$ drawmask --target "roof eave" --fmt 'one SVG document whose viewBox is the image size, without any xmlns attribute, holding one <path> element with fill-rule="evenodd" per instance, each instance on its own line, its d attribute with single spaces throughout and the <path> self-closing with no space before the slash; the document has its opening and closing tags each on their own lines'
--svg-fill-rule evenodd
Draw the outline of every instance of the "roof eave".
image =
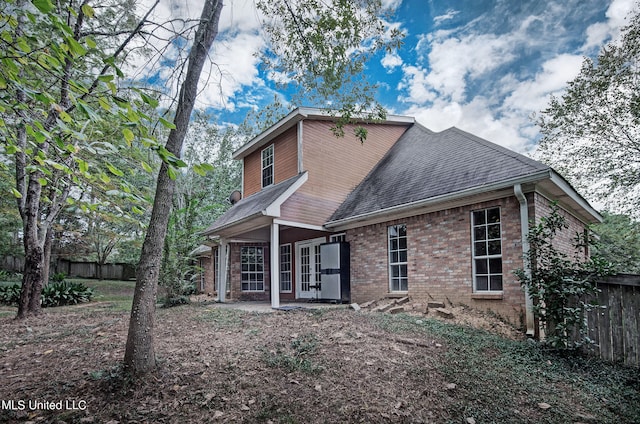
<svg viewBox="0 0 640 424">
<path fill-rule="evenodd" d="M 549 179 L 564 192 L 569 196 L 569 198 L 590 215 L 593 219 L 593 223 L 599 222 L 603 222 L 603 217 L 597 210 L 590 205 L 588 201 L 581 196 L 563 177 L 555 171 L 551 170 Z"/>
<path fill-rule="evenodd" d="M 301 174 L 297 180 L 270 204 L 263 209 L 240 219 L 215 228 L 205 230 L 202 235 L 206 236 L 220 234 L 232 228 L 246 223 L 252 220 L 265 216 L 276 218 L 280 217 L 281 212 L 280 208 L 283 203 L 308 180 L 308 172 L 305 172 Z"/>
<path fill-rule="evenodd" d="M 300 121 L 308 118 L 319 119 L 334 119 L 338 118 L 328 110 L 316 108 L 300 107 L 291 112 L 276 123 L 243 145 L 232 154 L 232 159 L 240 159 L 249 154 L 292 127 Z M 415 118 L 401 115 L 388 115 L 385 120 L 381 120 L 379 123 L 401 125 L 409 125 L 415 123 Z M 362 118 L 360 121 L 357 117 L 355 121 L 370 122 Z"/>
</svg>

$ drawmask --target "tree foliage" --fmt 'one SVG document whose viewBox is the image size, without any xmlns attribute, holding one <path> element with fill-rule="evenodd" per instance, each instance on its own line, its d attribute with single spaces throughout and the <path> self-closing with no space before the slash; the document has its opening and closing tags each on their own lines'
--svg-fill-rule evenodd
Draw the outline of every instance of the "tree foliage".
<svg viewBox="0 0 640 424">
<path fill-rule="evenodd" d="M 596 60 L 585 59 L 579 75 L 569 83 L 566 93 L 560 98 L 553 97 L 548 107 L 542 111 L 538 122 L 543 136 L 538 151 L 539 158 L 554 167 L 578 187 L 593 198 L 605 203 L 610 210 L 627 213 L 640 218 L 640 11 L 630 17 L 630 24 L 624 29 L 620 43 L 612 42 L 602 49 Z"/>
<path fill-rule="evenodd" d="M 383 8 L 381 0 L 334 0 L 329 2 L 321 0 L 260 0 L 255 3 L 264 16 L 262 25 L 269 42 L 269 47 L 261 56 L 266 67 L 279 76 L 280 85 L 294 89 L 293 104 L 301 103 L 326 105 L 338 118 L 334 131 L 341 136 L 345 124 L 356 118 L 383 119 L 386 115 L 385 109 L 376 100 L 377 85 L 368 83 L 364 70 L 368 60 L 379 51 L 391 51 L 400 47 L 404 34 L 396 28 L 386 26 L 384 19 L 391 12 Z M 362 141 L 366 136 L 366 129 L 356 126 L 356 134 Z"/>
<path fill-rule="evenodd" d="M 594 226 L 594 230 L 599 237 L 598 243 L 595 246 L 595 251 L 602 257 L 612 264 L 616 272 L 625 273 L 640 274 L 640 223 L 633 220 L 627 215 L 613 214 L 607 212 L 603 212 L 603 222 Z"/>
<path fill-rule="evenodd" d="M 535 315 L 544 331 L 546 343 L 553 348 L 561 349 L 574 348 L 589 341 L 585 333 L 584 322 L 584 313 L 595 306 L 588 301 L 588 297 L 598 293 L 596 282 L 612 273 L 611 265 L 605 260 L 596 255 L 585 258 L 585 251 L 592 243 L 592 239 L 586 239 L 584 234 L 576 234 L 573 258 L 564 253 L 553 243 L 557 234 L 568 229 L 567 220 L 555 203 L 549 215 L 540 219 L 538 224 L 530 227 L 527 237 L 531 250 L 525 256 L 528 272 L 519 268 L 515 273 L 522 285 L 527 287 L 534 304 L 533 309 Z"/>
<path fill-rule="evenodd" d="M 0 86 L 3 90 L 0 99 L 0 134 L 4 154 L 15 166 L 15 186 L 12 190 L 22 222 L 25 266 L 18 317 L 39 313 L 41 289 L 47 278 L 53 226 L 62 210 L 77 201 L 76 189 L 94 185 L 103 191 L 114 190 L 130 195 L 132 191 L 126 182 L 116 182 L 125 173 L 113 164 L 113 158 L 121 156 L 136 138 L 146 145 L 161 150 L 144 124 L 152 119 L 144 111 L 145 107 L 158 105 L 156 101 L 140 91 L 121 92 L 118 81 L 125 76 L 120 68 L 129 43 L 139 32 L 146 19 L 138 20 L 132 13 L 132 3 L 125 0 L 103 2 L 95 8 L 86 1 L 67 0 L 53 3 L 49 0 L 7 0 L 0 16 Z M 112 125 L 103 125 L 107 119 Z"/>
</svg>

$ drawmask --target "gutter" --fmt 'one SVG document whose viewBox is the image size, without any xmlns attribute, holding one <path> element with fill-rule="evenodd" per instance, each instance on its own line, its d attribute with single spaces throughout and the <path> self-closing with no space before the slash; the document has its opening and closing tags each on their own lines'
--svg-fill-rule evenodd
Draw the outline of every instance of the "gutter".
<svg viewBox="0 0 640 424">
<path fill-rule="evenodd" d="M 514 193 L 520 204 L 521 241 L 523 257 L 523 268 L 526 276 L 531 277 L 531 270 L 526 259 L 530 250 L 530 246 L 528 240 L 529 219 L 527 199 L 522 190 L 522 185 L 519 183 L 514 185 Z M 533 302 L 527 286 L 525 286 L 525 304 L 526 326 L 526 333 L 528 337 L 533 337 L 535 333 L 535 323 L 533 311 Z"/>
</svg>

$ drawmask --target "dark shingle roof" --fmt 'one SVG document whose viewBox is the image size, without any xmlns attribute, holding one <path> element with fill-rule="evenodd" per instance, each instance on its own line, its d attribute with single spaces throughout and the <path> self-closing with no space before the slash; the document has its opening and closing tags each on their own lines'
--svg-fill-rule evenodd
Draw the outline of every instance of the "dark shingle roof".
<svg viewBox="0 0 640 424">
<path fill-rule="evenodd" d="M 367 214 L 396 206 L 429 199 L 435 197 L 522 177 L 551 169 L 545 165 L 522 155 L 456 128 L 451 128 L 437 134 L 418 124 L 413 124 L 403 135 L 363 181 L 354 190 L 332 216 L 329 221 L 336 221 Z"/>
<path fill-rule="evenodd" d="M 300 174 L 272 186 L 266 188 L 256 193 L 241 200 L 228 210 L 203 232 L 205 234 L 211 234 L 220 229 L 234 224 L 253 216 L 262 215 L 265 210 L 271 205 L 292 186 L 305 174 Z"/>
</svg>

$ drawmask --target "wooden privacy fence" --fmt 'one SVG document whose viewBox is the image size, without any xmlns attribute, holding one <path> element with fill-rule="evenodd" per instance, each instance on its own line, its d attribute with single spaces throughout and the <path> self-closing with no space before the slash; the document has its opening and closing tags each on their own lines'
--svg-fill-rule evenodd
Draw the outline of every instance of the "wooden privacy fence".
<svg viewBox="0 0 640 424">
<path fill-rule="evenodd" d="M 598 284 L 600 291 L 597 296 L 597 302 L 601 307 L 595 308 L 586 314 L 588 336 L 595 342 L 595 346 L 587 346 L 587 351 L 607 360 L 619 362 L 632 366 L 640 366 L 640 275 L 633 275 L 619 274 L 610 278 L 606 281 Z"/>
<path fill-rule="evenodd" d="M 62 259 L 58 259 L 51 270 L 56 273 L 63 273 L 69 277 L 86 278 L 96 278 L 116 280 L 126 280 L 135 279 L 135 266 L 130 264 L 122 263 L 115 263 L 105 264 L 101 266 L 95 262 L 78 262 Z"/>
<path fill-rule="evenodd" d="M 57 273 L 63 273 L 69 277 L 98 279 L 127 280 L 135 279 L 135 265 L 124 263 L 109 263 L 101 266 L 95 262 L 80 262 L 59 258 L 51 263 L 50 275 Z M 16 272 L 22 272 L 24 265 L 24 258 L 9 256 L 5 256 L 0 262 L 0 268 L 6 270 Z"/>
</svg>

